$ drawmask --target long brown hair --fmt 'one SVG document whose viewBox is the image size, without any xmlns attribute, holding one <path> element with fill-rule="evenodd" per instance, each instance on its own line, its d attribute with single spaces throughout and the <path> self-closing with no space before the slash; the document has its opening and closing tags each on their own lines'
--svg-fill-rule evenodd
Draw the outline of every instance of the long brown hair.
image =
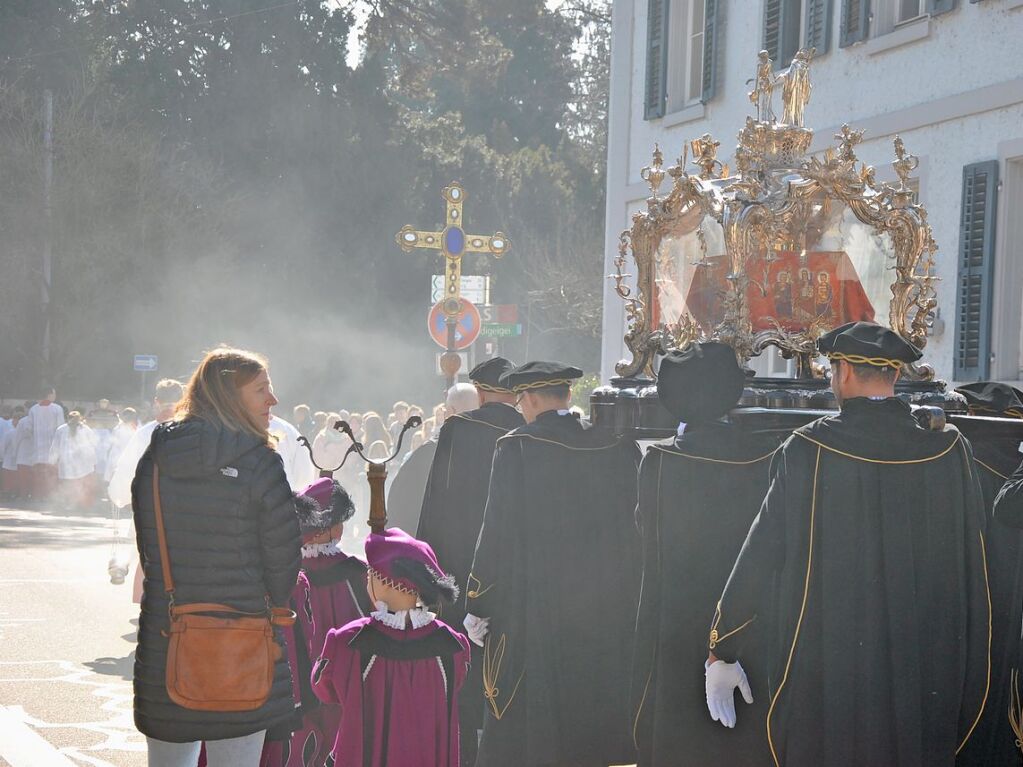
<svg viewBox="0 0 1023 767">
<path fill-rule="evenodd" d="M 264 357 L 254 352 L 223 346 L 207 352 L 188 382 L 182 397 L 175 407 L 175 420 L 180 421 L 190 417 L 196 417 L 219 423 L 233 431 L 243 431 L 269 442 L 268 429 L 255 420 L 242 405 L 238 390 L 268 369 L 268 362 Z"/>
</svg>

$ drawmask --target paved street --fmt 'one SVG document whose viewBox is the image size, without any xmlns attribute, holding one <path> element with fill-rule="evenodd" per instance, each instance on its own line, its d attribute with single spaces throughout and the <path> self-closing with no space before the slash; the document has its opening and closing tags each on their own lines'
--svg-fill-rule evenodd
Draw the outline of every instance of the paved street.
<svg viewBox="0 0 1023 767">
<path fill-rule="evenodd" d="M 109 515 L 70 516 L 52 511 L 25 511 L 0 507 L 0 767 L 139 766 L 145 764 L 144 741 L 132 725 L 131 680 L 137 607 L 131 602 L 131 584 L 111 585 L 106 571 L 114 540 L 114 523 Z M 133 553 L 133 543 L 122 537 L 121 554 Z"/>
</svg>

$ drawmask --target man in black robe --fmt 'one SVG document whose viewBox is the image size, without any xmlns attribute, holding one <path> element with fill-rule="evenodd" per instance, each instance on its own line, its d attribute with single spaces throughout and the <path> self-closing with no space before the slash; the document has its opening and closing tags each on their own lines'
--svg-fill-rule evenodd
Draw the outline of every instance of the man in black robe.
<svg viewBox="0 0 1023 767">
<path fill-rule="evenodd" d="M 467 589 L 466 626 L 474 637 L 474 621 L 490 619 L 483 655 L 484 693 L 487 705 L 477 767 L 591 767 L 635 762 L 628 724 L 629 663 L 639 579 L 638 537 L 634 522 L 638 449 L 633 441 L 598 432 L 569 410 L 571 382 L 583 374 L 577 367 L 532 361 L 503 376 L 502 384 L 521 395 L 519 403 L 527 423 L 497 441 L 487 505 Z"/>
<path fill-rule="evenodd" d="M 743 664 L 752 686 L 760 691 L 733 731 L 725 730 L 708 718 L 702 687 L 703 670 L 699 665 L 706 655 L 706 616 L 712 613 L 744 539 L 766 493 L 771 456 L 778 445 L 777 439 L 747 432 L 722 419 L 742 395 L 745 378 L 729 345 L 705 342 L 667 355 L 660 364 L 657 386 L 660 401 L 681 423 L 679 435 L 672 444 L 651 446 L 640 465 L 638 514 L 643 536 L 643 580 L 637 625 L 633 683 L 634 736 L 641 767 L 679 767 L 712 765 L 771 766 L 764 725 L 768 701 L 760 625 L 748 629 L 757 635 Z"/>
<path fill-rule="evenodd" d="M 739 662 L 750 626 L 765 622 L 772 645 L 767 655 L 769 686 L 752 694 L 771 696 L 766 723 L 769 750 L 776 765 L 950 767 L 976 727 L 989 690 L 990 605 L 985 567 L 983 500 L 969 444 L 954 427 L 929 432 L 918 426 L 908 405 L 894 397 L 894 384 L 902 365 L 917 360 L 921 354 L 892 331 L 867 322 L 843 325 L 820 338 L 819 348 L 832 362 L 832 386 L 842 411 L 799 429 L 781 446 L 772 463 L 770 488 L 740 553 L 711 623 L 705 690 L 712 716 L 726 726 L 735 726 L 734 688 L 749 690 Z"/>
<path fill-rule="evenodd" d="M 464 585 L 468 577 L 487 499 L 493 455 L 498 438 L 526 422 L 515 407 L 516 394 L 500 385 L 500 377 L 513 368 L 513 363 L 503 357 L 492 357 L 470 370 L 469 379 L 475 386 L 480 404 L 479 408 L 450 416 L 441 427 L 424 498 L 416 537 L 430 544 L 440 560 L 460 585 Z M 475 764 L 479 732 L 483 722 L 484 700 L 482 692 L 482 652 L 473 644 L 472 666 L 460 697 L 461 764 L 471 767 Z M 464 604 L 460 603 L 445 610 L 444 621 L 459 629 L 464 619 Z"/>
<path fill-rule="evenodd" d="M 960 754 L 957 763 L 960 767 L 1018 764 L 1020 753 L 1008 715 L 1013 693 L 1013 670 L 1019 668 L 1020 637 L 1023 620 L 1023 533 L 993 518 L 993 509 L 995 498 L 1020 461 L 1019 438 L 995 437 L 972 443 L 987 516 L 985 532 L 992 610 L 992 666 L 991 689 L 983 716 L 974 733 Z M 1007 385 L 993 382 L 980 382 L 959 387 L 955 390 L 965 397 L 970 415 L 1023 420 L 1023 393 Z"/>
<path fill-rule="evenodd" d="M 408 531 L 417 529 L 428 480 L 436 452 L 438 442 L 436 432 L 433 437 L 409 453 L 399 468 L 387 493 L 388 525 Z M 459 383 L 451 387 L 446 394 L 445 406 L 448 416 L 477 408 L 479 404 L 475 388 L 471 384 Z"/>
</svg>

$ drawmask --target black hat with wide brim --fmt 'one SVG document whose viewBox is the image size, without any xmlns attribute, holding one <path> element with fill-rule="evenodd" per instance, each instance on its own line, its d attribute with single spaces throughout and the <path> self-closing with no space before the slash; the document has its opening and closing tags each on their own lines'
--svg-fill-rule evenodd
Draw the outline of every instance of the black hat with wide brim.
<svg viewBox="0 0 1023 767">
<path fill-rule="evenodd" d="M 832 361 L 844 361 L 856 365 L 867 365 L 880 368 L 890 367 L 898 371 L 905 364 L 910 364 L 919 360 L 922 356 L 922 352 L 889 328 L 875 323 L 860 321 L 845 324 L 820 337 L 818 345 L 819 352 Z"/>
<path fill-rule="evenodd" d="M 570 386 L 574 381 L 583 375 L 582 370 L 576 367 L 558 362 L 542 361 L 531 361 L 511 370 L 503 375 L 499 380 L 501 386 L 516 393 L 521 393 L 534 390 L 560 386 Z"/>
<path fill-rule="evenodd" d="M 502 386 L 500 382 L 502 376 L 515 368 L 514 363 L 507 359 L 499 356 L 495 356 L 477 364 L 469 373 L 467 378 L 481 390 L 498 393 L 511 393 L 511 389 Z"/>
<path fill-rule="evenodd" d="M 995 382 L 978 382 L 957 387 L 956 391 L 966 398 L 970 414 L 1023 419 L 1023 392 L 1009 385 Z"/>
<path fill-rule="evenodd" d="M 715 420 L 724 415 L 736 405 L 741 397 L 745 384 L 745 375 L 739 366 L 733 348 L 718 342 L 707 342 L 691 345 L 684 349 L 671 351 L 661 361 L 657 379 L 657 391 L 661 403 L 679 422 L 690 423 Z"/>
</svg>

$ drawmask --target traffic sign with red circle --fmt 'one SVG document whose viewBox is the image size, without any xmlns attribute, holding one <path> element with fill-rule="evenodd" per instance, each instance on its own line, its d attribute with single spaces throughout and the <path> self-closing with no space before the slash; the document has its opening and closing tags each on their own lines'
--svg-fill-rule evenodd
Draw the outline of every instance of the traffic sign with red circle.
<svg viewBox="0 0 1023 767">
<path fill-rule="evenodd" d="M 454 350 L 466 349 L 476 340 L 480 333 L 482 324 L 479 312 L 475 305 L 465 299 L 461 299 L 461 310 L 458 315 L 456 324 Z M 440 301 L 433 306 L 428 316 L 428 328 L 431 336 L 436 343 L 443 348 L 447 350 L 447 324 L 444 309 L 444 301 Z"/>
</svg>

